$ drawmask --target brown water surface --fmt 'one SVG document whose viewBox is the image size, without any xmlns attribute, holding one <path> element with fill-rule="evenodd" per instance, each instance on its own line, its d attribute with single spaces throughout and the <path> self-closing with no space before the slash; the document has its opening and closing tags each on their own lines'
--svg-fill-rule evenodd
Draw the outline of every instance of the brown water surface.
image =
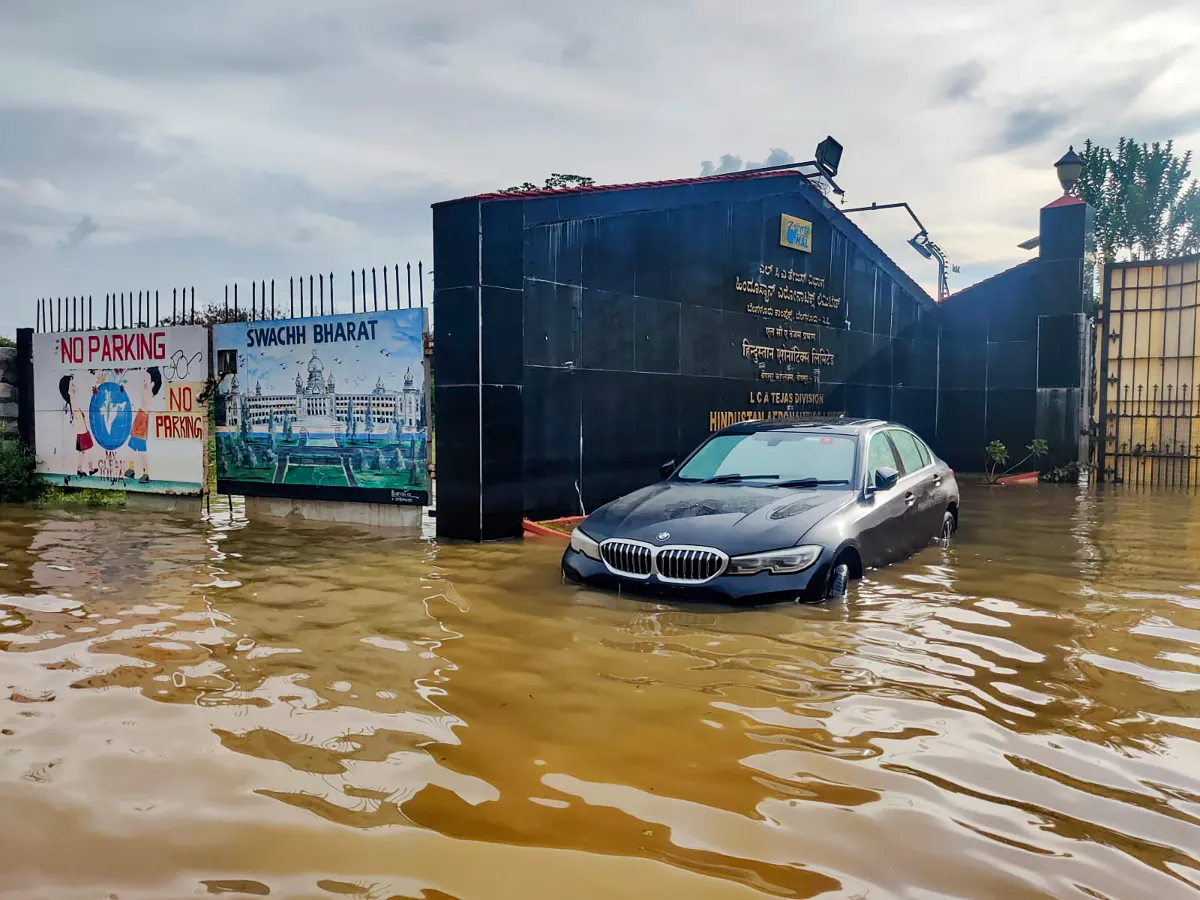
<svg viewBox="0 0 1200 900">
<path fill-rule="evenodd" d="M 779 897 L 1166 898 L 1200 895 L 1200 499 L 1179 495 L 1094 494 L 1060 486 L 968 490 L 958 543 L 869 576 L 843 604 L 739 610 L 676 608 L 561 585 L 555 542 L 450 547 L 329 528 L 248 523 L 237 514 L 200 522 L 123 511 L 39 512 L 0 507 L 0 896 L 62 898 L 288 897 L 307 898 L 670 898 Z"/>
</svg>

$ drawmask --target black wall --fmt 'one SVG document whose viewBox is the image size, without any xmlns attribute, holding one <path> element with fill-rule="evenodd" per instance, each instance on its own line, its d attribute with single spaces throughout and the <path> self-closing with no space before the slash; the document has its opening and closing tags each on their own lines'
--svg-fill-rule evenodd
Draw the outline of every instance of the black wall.
<svg viewBox="0 0 1200 900">
<path fill-rule="evenodd" d="M 817 412 L 876 416 L 904 421 L 932 439 L 935 428 L 937 341 L 933 301 L 801 177 L 788 173 L 567 194 L 477 198 L 434 207 L 437 337 L 435 344 L 439 531 L 443 536 L 490 539 L 519 535 L 523 516 L 538 518 L 588 511 L 655 478 L 661 462 L 682 456 L 730 418 Z M 812 222 L 811 253 L 781 246 L 779 225 L 784 214 Z M 824 353 L 823 362 L 747 358 L 743 344 Z M 776 288 L 771 299 L 737 288 L 740 281 Z M 767 332 L 777 327 L 800 333 L 797 338 Z M 796 318 L 747 311 L 752 305 Z M 802 292 L 800 299 L 784 299 L 783 289 Z"/>
<path fill-rule="evenodd" d="M 683 457 L 709 433 L 737 418 L 820 413 L 888 418 L 916 429 L 956 468 L 979 471 L 987 441 L 1002 439 L 1013 453 L 1039 435 L 1049 440 L 1056 458 L 1074 447 L 1082 391 L 1078 319 L 1087 310 L 1084 293 L 1086 207 L 1043 210 L 1043 256 L 937 305 L 821 194 L 795 173 L 759 173 L 664 184 L 565 192 L 483 196 L 434 206 L 436 333 L 434 367 L 439 535 L 480 541 L 519 536 L 522 519 L 579 514 L 657 479 L 661 462 Z M 811 253 L 780 245 L 780 222 L 784 214 L 812 222 Z M 807 353 L 807 359 L 748 359 L 744 344 Z M 740 288 L 747 283 L 776 288 L 770 300 Z"/>
<path fill-rule="evenodd" d="M 17 425 L 19 439 L 31 450 L 35 450 L 34 417 L 34 385 L 32 352 L 34 329 L 23 328 L 16 331 L 16 347 L 17 351 L 15 379 L 18 386 L 18 404 Z"/>
<path fill-rule="evenodd" d="M 1012 463 L 1023 457 L 1035 436 L 1047 440 L 1050 450 L 1044 465 L 1059 466 L 1078 458 L 1080 432 L 1087 426 L 1088 393 L 1087 374 L 1090 365 L 1093 267 L 1092 212 L 1083 202 L 1063 199 L 1042 209 L 1039 256 L 948 298 L 938 310 L 941 333 L 940 405 L 935 447 L 953 467 L 976 472 L 983 466 L 983 448 L 994 439 L 1006 444 Z"/>
</svg>

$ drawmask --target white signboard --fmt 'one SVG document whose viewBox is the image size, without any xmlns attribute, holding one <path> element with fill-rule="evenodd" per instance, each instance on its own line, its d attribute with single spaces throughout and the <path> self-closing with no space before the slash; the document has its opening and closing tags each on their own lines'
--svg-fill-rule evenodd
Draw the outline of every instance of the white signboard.
<svg viewBox="0 0 1200 900">
<path fill-rule="evenodd" d="M 207 383 L 209 368 L 207 328 L 188 326 L 35 335 L 33 344 L 35 440 L 39 474 L 51 483 L 75 487 L 102 488 L 155 493 L 198 494 L 204 489 L 208 409 L 198 401 Z"/>
</svg>

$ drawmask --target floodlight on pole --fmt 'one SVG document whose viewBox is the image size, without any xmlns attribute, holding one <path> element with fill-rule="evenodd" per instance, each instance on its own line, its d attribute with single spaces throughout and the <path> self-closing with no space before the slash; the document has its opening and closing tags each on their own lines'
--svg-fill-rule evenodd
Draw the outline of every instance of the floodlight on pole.
<svg viewBox="0 0 1200 900">
<path fill-rule="evenodd" d="M 831 179 L 837 176 L 843 149 L 842 145 L 831 136 L 827 136 L 816 148 L 815 162 Z"/>
<path fill-rule="evenodd" d="M 745 170 L 760 173 L 776 171 L 794 171 L 826 196 L 829 190 L 844 199 L 845 191 L 833 180 L 838 172 L 843 150 L 843 146 L 830 135 L 818 145 L 815 159 L 801 162 L 793 162 L 768 166 L 759 166 Z M 730 173 L 712 174 L 701 177 L 706 178 L 719 178 Z M 826 183 L 828 187 L 823 186 L 822 182 Z"/>
<path fill-rule="evenodd" d="M 926 259 L 933 259 L 933 254 L 927 245 L 929 239 L 927 233 L 922 232 L 907 241 L 911 247 Z"/>
<path fill-rule="evenodd" d="M 947 272 L 949 265 L 945 252 L 931 239 L 924 225 L 907 202 L 885 204 L 872 203 L 870 206 L 860 207 L 843 210 L 844 214 L 902 208 L 909 214 L 920 230 L 915 236 L 908 241 L 909 245 L 924 258 L 937 260 L 939 269 L 937 300 L 940 302 L 949 296 Z"/>
</svg>

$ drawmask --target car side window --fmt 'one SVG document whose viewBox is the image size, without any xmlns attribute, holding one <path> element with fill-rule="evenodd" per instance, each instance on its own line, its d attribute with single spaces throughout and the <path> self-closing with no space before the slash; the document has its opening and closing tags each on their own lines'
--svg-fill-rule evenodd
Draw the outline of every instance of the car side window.
<svg viewBox="0 0 1200 900">
<path fill-rule="evenodd" d="M 932 462 L 932 455 L 925 443 L 921 439 L 914 436 L 914 441 L 922 460 L 923 466 L 929 466 Z"/>
<path fill-rule="evenodd" d="M 881 468 L 890 468 L 899 470 L 899 466 L 887 437 L 885 433 L 881 432 L 874 435 L 871 439 L 868 450 L 868 469 L 867 476 L 869 484 L 873 482 L 875 472 Z"/>
<path fill-rule="evenodd" d="M 916 438 L 909 432 L 897 430 L 893 430 L 888 432 L 899 455 L 903 467 L 902 472 L 907 475 L 918 471 L 925 466 L 918 448 Z"/>
</svg>

